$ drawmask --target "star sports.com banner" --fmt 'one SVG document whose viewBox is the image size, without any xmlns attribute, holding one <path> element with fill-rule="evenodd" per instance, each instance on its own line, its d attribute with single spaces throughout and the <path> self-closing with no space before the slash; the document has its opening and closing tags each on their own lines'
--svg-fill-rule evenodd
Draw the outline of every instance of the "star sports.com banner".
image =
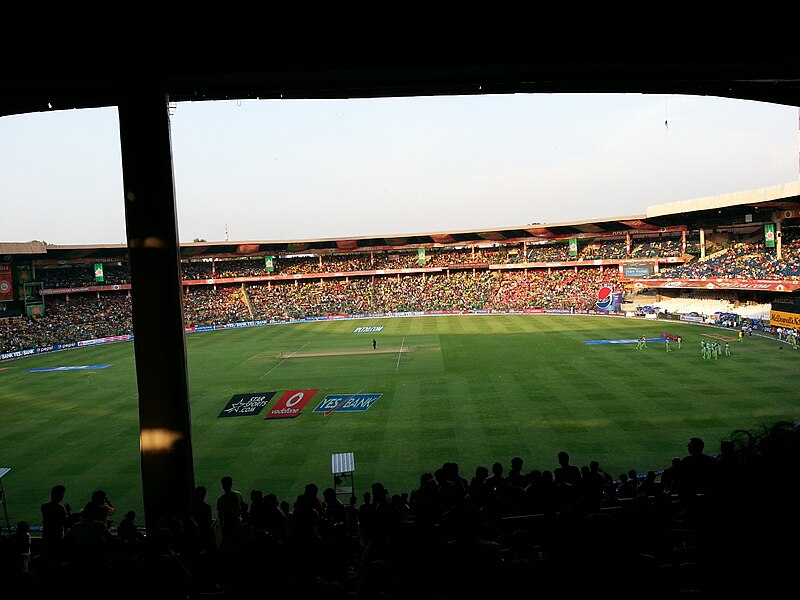
<svg viewBox="0 0 800 600">
<path fill-rule="evenodd" d="M 232 396 L 227 405 L 218 416 L 219 417 L 251 416 L 259 414 L 276 392 L 268 392 L 244 394 L 239 394 Z"/>
<path fill-rule="evenodd" d="M 265 418 L 266 419 L 293 418 L 300 414 L 303 408 L 307 403 L 319 390 L 317 389 L 310 389 L 306 390 L 290 390 L 284 393 L 269 412 Z"/>
</svg>

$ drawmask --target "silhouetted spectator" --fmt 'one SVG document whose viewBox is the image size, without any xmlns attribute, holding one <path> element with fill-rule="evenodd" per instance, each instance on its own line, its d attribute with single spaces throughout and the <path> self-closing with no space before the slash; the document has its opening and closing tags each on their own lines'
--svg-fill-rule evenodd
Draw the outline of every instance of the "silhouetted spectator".
<svg viewBox="0 0 800 600">
<path fill-rule="evenodd" d="M 660 479 L 663 491 L 666 494 L 677 494 L 678 490 L 677 473 L 680 466 L 681 458 L 679 457 L 673 457 L 671 460 L 670 465 L 662 471 Z"/>
<path fill-rule="evenodd" d="M 526 476 L 523 472 L 524 459 L 518 456 L 516 456 L 511 459 L 510 468 L 506 477 L 507 481 L 510 486 L 514 486 L 523 489 L 527 486 L 527 480 Z"/>
<path fill-rule="evenodd" d="M 248 512 L 248 522 L 247 524 L 251 533 L 266 530 L 265 508 L 263 500 L 264 499 L 262 490 L 255 489 L 250 491 L 250 502 Z"/>
<path fill-rule="evenodd" d="M 43 556 L 49 563 L 63 558 L 61 552 L 65 535 L 69 525 L 70 505 L 63 503 L 67 488 L 61 484 L 55 484 L 50 491 L 50 500 L 40 506 L 42 518 L 41 542 Z"/>
<path fill-rule="evenodd" d="M 242 533 L 244 523 L 242 514 L 246 513 L 245 503 L 240 492 L 233 489 L 233 478 L 230 476 L 223 476 L 220 481 L 223 492 L 217 499 L 216 504 L 217 516 L 220 524 L 222 535 L 222 540 L 224 544 L 231 544 L 237 542 Z"/>
<path fill-rule="evenodd" d="M 691 437 L 687 445 L 688 455 L 682 458 L 677 472 L 678 492 L 682 500 L 688 499 L 699 494 L 704 494 L 712 492 L 716 484 L 717 468 L 718 467 L 716 458 L 704 452 L 704 441 L 698 437 Z"/>
<path fill-rule="evenodd" d="M 265 510 L 264 514 L 266 529 L 271 535 L 273 540 L 277 542 L 282 543 L 286 541 L 288 533 L 288 517 L 281 508 L 277 496 L 273 493 L 266 493 L 263 501 Z"/>
<path fill-rule="evenodd" d="M 116 531 L 117 537 L 126 542 L 135 543 L 143 541 L 144 537 L 139 531 L 135 521 L 136 513 L 133 511 L 128 511 L 118 525 Z"/>
<path fill-rule="evenodd" d="M 206 551 L 211 551 L 215 549 L 216 543 L 214 537 L 213 525 L 214 521 L 213 510 L 210 504 L 206 501 L 207 493 L 207 488 L 202 485 L 195 486 L 194 502 L 195 520 L 196 520 L 202 548 Z"/>
<path fill-rule="evenodd" d="M 91 497 L 91 501 L 96 504 L 99 508 L 102 520 L 104 521 L 107 527 L 111 527 L 113 520 L 110 518 L 116 513 L 116 509 L 110 500 L 105 490 L 100 489 L 92 492 Z"/>
</svg>

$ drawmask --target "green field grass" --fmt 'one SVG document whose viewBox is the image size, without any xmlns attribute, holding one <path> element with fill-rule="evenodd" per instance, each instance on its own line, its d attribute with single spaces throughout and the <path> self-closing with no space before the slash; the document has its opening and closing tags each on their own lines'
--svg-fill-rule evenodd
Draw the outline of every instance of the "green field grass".
<svg viewBox="0 0 800 600">
<path fill-rule="evenodd" d="M 502 462 L 507 469 L 512 456 L 522 456 L 526 469 L 555 469 L 557 452 L 565 450 L 579 467 L 595 459 L 613 476 L 632 468 L 641 473 L 667 467 L 672 456 L 685 454 L 688 437 L 704 437 L 708 453 L 716 453 L 720 441 L 738 428 L 757 429 L 776 420 L 800 418 L 800 401 L 796 390 L 800 352 L 778 341 L 754 336 L 732 344 L 732 356 L 710 361 L 701 359 L 700 341 L 705 333 L 735 336 L 735 332 L 687 324 L 604 317 L 535 315 L 465 315 L 455 316 L 328 321 L 194 333 L 187 336 L 195 481 L 208 487 L 212 506 L 220 492 L 219 477 L 229 474 L 246 498 L 254 488 L 292 502 L 309 481 L 323 489 L 331 485 L 331 453 L 354 452 L 357 496 L 379 480 L 393 493 L 416 488 L 420 474 L 454 460 L 468 479 L 476 466 Z M 9 520 L 40 524 L 39 507 L 55 483 L 67 485 L 66 501 L 79 510 L 94 489 L 103 488 L 121 512 L 134 509 L 143 523 L 138 427 L 138 403 L 132 342 L 50 353 L 0 364 L 0 465 L 13 469 L 2 480 Z M 364 413 L 312 413 L 325 394 L 382 393 L 382 397 Z M 218 418 L 233 394 L 272 391 L 278 394 L 258 416 Z M 289 389 L 319 389 L 301 415 L 292 419 L 264 419 L 279 396 Z M 636 344 L 587 345 L 586 340 L 656 338 L 663 331 L 683 335 L 683 349 L 667 353 L 663 343 L 649 342 L 647 351 L 636 351 Z M 105 369 L 28 372 L 31 368 L 110 364 Z M 362 326 L 383 326 L 379 333 L 352 333 Z"/>
</svg>

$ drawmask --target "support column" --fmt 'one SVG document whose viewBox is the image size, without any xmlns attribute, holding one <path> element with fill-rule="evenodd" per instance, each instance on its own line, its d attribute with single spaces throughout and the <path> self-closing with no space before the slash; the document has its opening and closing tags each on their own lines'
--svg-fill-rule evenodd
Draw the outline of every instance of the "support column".
<svg viewBox="0 0 800 600">
<path fill-rule="evenodd" d="M 141 466 L 145 524 L 148 533 L 153 533 L 162 517 L 192 515 L 195 485 L 192 450 L 191 425 L 180 267 L 180 250 L 177 224 L 167 96 L 158 89 L 138 89 L 123 97 L 118 107 L 119 115 L 127 240 L 130 264 L 135 359 L 139 405 Z"/>
</svg>

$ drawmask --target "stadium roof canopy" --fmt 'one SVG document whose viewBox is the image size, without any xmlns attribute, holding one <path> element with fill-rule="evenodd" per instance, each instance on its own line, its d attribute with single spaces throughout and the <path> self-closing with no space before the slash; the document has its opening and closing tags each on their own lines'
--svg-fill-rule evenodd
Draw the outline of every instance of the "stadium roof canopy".
<svg viewBox="0 0 800 600">
<path fill-rule="evenodd" d="M 684 226 L 690 231 L 705 228 L 724 227 L 729 230 L 758 228 L 761 223 L 778 219 L 789 219 L 800 223 L 800 181 L 771 187 L 657 205 L 648 207 L 646 215 L 550 224 L 532 224 L 515 227 L 373 236 L 283 240 L 262 240 L 182 243 L 180 249 L 182 258 L 235 257 L 240 256 L 399 250 L 420 247 L 554 242 L 577 236 L 584 238 L 622 236 L 628 233 L 639 235 L 662 232 L 665 228 Z M 42 242 L 0 243 L 0 255 L 22 255 L 28 258 L 61 261 L 87 261 L 106 259 L 126 260 L 128 252 L 127 245 L 47 245 Z"/>
<path fill-rule="evenodd" d="M 536 54 L 538 60 L 528 60 L 518 55 L 511 59 L 442 58 L 402 54 L 390 59 L 366 51 L 364 56 L 277 59 L 287 54 L 236 46 L 209 54 L 196 44 L 175 39 L 167 55 L 145 54 L 139 46 L 103 45 L 102 50 L 78 48 L 71 29 L 69 43 L 59 44 L 55 38 L 37 40 L 35 32 L 26 32 L 26 41 L 41 51 L 36 53 L 13 53 L 0 80 L 0 116 L 36 112 L 114 106 L 131 93 L 145 87 L 158 86 L 175 102 L 241 99 L 322 99 L 526 93 L 619 93 L 674 94 L 724 97 L 800 106 L 800 61 L 786 59 L 791 53 L 775 53 L 773 57 L 761 55 L 758 60 L 729 56 L 723 60 L 716 54 L 682 45 L 682 59 L 676 59 L 670 48 L 658 53 L 641 46 L 628 58 L 576 59 L 565 53 L 553 58 L 553 52 Z"/>
</svg>

